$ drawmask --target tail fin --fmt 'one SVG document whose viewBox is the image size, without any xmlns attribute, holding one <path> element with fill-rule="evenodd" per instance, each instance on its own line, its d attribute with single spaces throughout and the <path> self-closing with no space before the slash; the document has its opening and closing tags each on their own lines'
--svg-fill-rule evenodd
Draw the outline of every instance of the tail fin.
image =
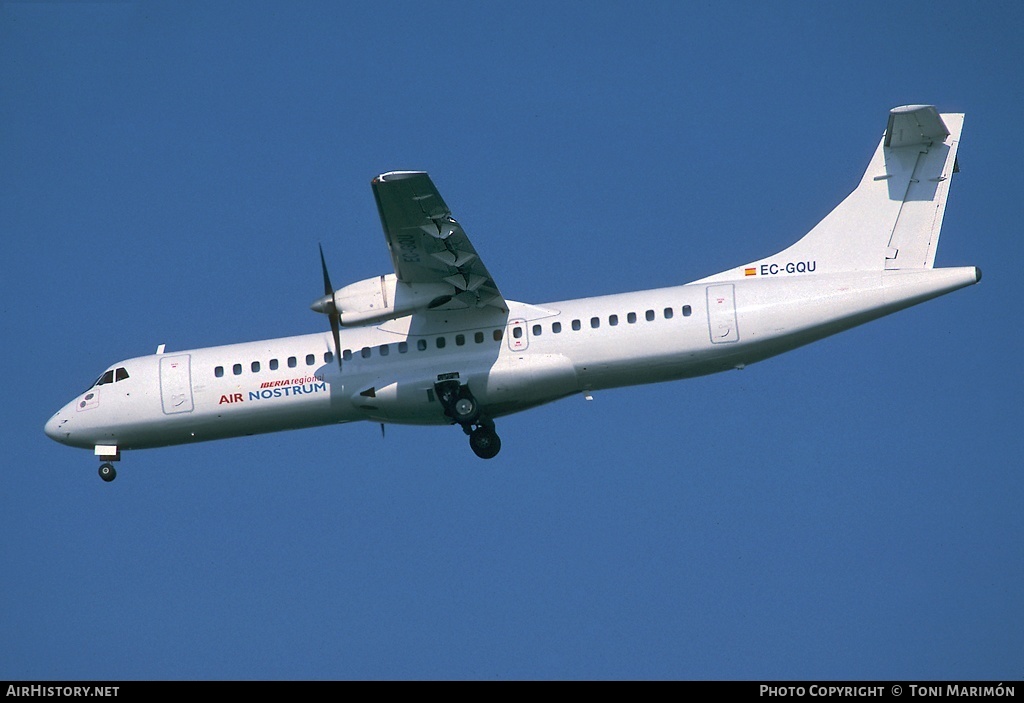
<svg viewBox="0 0 1024 703">
<path fill-rule="evenodd" d="M 958 171 L 956 156 L 964 115 L 957 113 L 939 114 L 933 106 L 909 105 L 890 110 L 887 129 L 858 187 L 802 239 L 779 253 L 703 280 L 721 280 L 786 273 L 819 273 L 932 268 L 952 174 Z"/>
</svg>

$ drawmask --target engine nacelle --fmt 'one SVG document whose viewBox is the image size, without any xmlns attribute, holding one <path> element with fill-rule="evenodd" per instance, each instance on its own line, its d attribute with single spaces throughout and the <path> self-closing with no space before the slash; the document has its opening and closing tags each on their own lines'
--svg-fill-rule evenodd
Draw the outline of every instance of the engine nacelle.
<svg viewBox="0 0 1024 703">
<path fill-rule="evenodd" d="M 348 285 L 334 292 L 334 302 L 340 316 L 340 323 L 344 326 L 353 326 L 373 323 L 398 318 L 445 303 L 455 292 L 455 287 L 447 283 L 425 283 L 409 284 L 398 281 L 396 274 L 386 274 Z"/>
</svg>

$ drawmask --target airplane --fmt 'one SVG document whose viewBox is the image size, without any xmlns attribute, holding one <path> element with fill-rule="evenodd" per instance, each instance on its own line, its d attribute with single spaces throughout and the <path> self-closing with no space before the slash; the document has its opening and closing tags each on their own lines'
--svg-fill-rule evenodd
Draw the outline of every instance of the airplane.
<svg viewBox="0 0 1024 703">
<path fill-rule="evenodd" d="M 492 459 L 502 446 L 494 424 L 498 418 L 570 396 L 610 388 L 690 378 L 746 366 L 980 281 L 978 267 L 933 268 L 951 178 L 958 170 L 957 152 L 964 115 L 938 112 L 933 105 L 907 105 L 890 109 L 886 129 L 865 173 L 853 192 L 802 238 L 780 252 L 684 285 L 533 305 L 507 300 L 426 172 L 390 171 L 370 181 L 395 271 L 333 289 L 322 247 L 320 253 L 324 293 L 311 307 L 328 318 L 329 332 L 171 352 L 160 344 L 155 354 L 119 361 L 47 421 L 44 433 L 61 444 L 90 449 L 100 461 L 99 477 L 111 482 L 122 451 L 358 421 L 462 427 L 476 456 Z"/>
</svg>

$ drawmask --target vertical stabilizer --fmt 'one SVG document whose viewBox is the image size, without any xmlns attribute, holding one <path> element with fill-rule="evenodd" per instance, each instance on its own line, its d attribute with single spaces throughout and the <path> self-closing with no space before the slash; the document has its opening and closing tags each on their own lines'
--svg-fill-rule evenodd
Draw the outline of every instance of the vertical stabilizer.
<svg viewBox="0 0 1024 703">
<path fill-rule="evenodd" d="M 702 280 L 709 281 L 774 275 L 932 268 L 934 260 L 952 174 L 957 172 L 956 154 L 964 116 L 958 113 L 939 114 L 932 105 L 907 105 L 890 110 L 886 132 L 878 146 L 860 183 L 854 191 L 797 243 L 776 254 Z"/>
</svg>

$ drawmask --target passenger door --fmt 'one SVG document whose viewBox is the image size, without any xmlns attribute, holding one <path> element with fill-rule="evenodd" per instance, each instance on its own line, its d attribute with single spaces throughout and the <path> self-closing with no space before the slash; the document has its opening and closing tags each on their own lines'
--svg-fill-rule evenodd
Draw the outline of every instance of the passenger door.
<svg viewBox="0 0 1024 703">
<path fill-rule="evenodd" d="M 189 412 L 193 411 L 193 402 L 190 373 L 190 354 L 170 356 L 162 356 L 160 360 L 160 386 L 163 411 L 166 415 Z"/>
</svg>

